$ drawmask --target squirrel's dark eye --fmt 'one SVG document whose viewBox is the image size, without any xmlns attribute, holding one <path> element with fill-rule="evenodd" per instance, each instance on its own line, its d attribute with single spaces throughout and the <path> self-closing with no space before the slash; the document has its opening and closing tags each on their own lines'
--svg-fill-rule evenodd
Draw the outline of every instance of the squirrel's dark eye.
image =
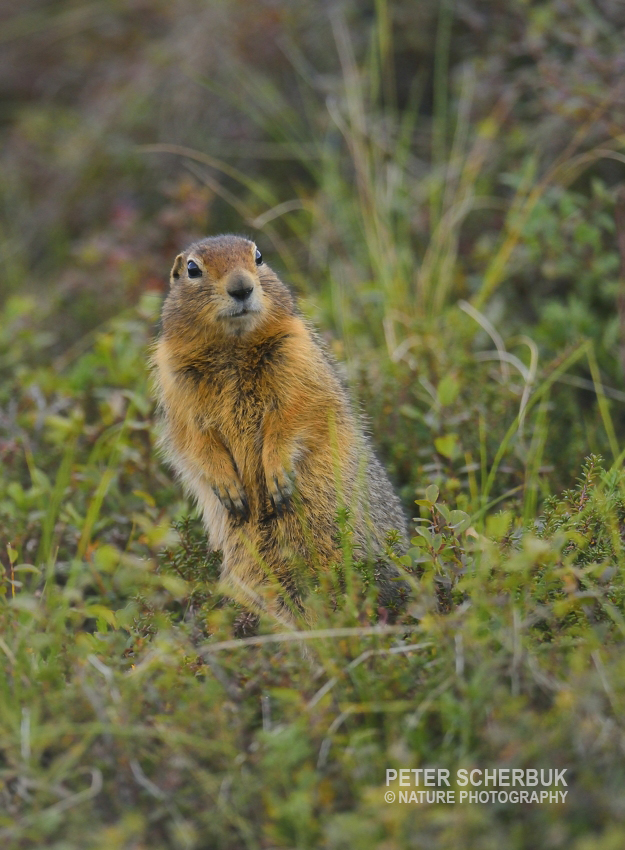
<svg viewBox="0 0 625 850">
<path fill-rule="evenodd" d="M 202 274 L 201 270 L 195 262 L 190 259 L 187 263 L 187 269 L 189 278 L 196 278 L 201 276 Z"/>
<path fill-rule="evenodd" d="M 255 259 L 256 265 L 261 265 L 263 261 L 262 255 L 260 251 L 256 248 Z"/>
</svg>

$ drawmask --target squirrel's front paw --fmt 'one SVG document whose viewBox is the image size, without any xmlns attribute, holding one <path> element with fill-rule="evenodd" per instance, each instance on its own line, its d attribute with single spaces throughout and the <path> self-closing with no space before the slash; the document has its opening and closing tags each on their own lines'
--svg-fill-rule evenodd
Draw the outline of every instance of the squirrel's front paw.
<svg viewBox="0 0 625 850">
<path fill-rule="evenodd" d="M 294 490 L 294 475 L 283 469 L 279 469 L 267 474 L 267 487 L 271 504 L 275 512 L 278 516 L 282 516 L 291 506 L 291 500 Z"/>
<path fill-rule="evenodd" d="M 213 491 L 221 503 L 233 518 L 244 521 L 248 519 L 250 514 L 249 507 L 244 489 L 238 481 L 233 480 L 211 486 Z"/>
<path fill-rule="evenodd" d="M 291 509 L 291 498 L 295 489 L 295 482 L 293 473 L 289 473 L 284 469 L 277 469 L 267 475 L 267 488 L 271 505 L 278 516 L 282 516 L 287 511 Z"/>
</svg>

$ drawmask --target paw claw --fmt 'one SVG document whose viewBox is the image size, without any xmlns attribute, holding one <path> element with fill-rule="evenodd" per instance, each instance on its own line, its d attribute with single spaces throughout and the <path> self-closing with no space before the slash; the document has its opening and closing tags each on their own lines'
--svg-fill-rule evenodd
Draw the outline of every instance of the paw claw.
<svg viewBox="0 0 625 850">
<path fill-rule="evenodd" d="M 234 486 L 225 484 L 220 487 L 219 486 L 213 487 L 213 491 L 221 503 L 232 517 L 239 520 L 244 521 L 248 520 L 250 514 L 248 502 L 244 492 L 241 487 L 235 484 Z"/>
</svg>

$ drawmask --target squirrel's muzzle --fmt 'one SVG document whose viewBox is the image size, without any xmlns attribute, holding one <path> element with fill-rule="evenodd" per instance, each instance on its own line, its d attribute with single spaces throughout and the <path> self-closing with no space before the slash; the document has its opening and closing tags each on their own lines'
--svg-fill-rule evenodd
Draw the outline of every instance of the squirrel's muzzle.
<svg viewBox="0 0 625 850">
<path fill-rule="evenodd" d="M 253 282 L 248 276 L 241 274 L 236 274 L 228 282 L 226 293 L 239 302 L 243 302 L 247 300 L 253 291 L 254 287 Z"/>
</svg>

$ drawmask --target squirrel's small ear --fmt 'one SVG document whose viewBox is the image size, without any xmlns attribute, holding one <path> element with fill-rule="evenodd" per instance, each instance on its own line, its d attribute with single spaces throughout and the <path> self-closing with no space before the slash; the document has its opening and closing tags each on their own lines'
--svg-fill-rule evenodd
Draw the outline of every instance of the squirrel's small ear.
<svg viewBox="0 0 625 850">
<path fill-rule="evenodd" d="M 182 270 L 183 270 L 184 256 L 183 254 L 179 254 L 175 259 L 174 264 L 172 268 L 170 277 L 170 281 L 172 285 L 179 280 Z"/>
</svg>

